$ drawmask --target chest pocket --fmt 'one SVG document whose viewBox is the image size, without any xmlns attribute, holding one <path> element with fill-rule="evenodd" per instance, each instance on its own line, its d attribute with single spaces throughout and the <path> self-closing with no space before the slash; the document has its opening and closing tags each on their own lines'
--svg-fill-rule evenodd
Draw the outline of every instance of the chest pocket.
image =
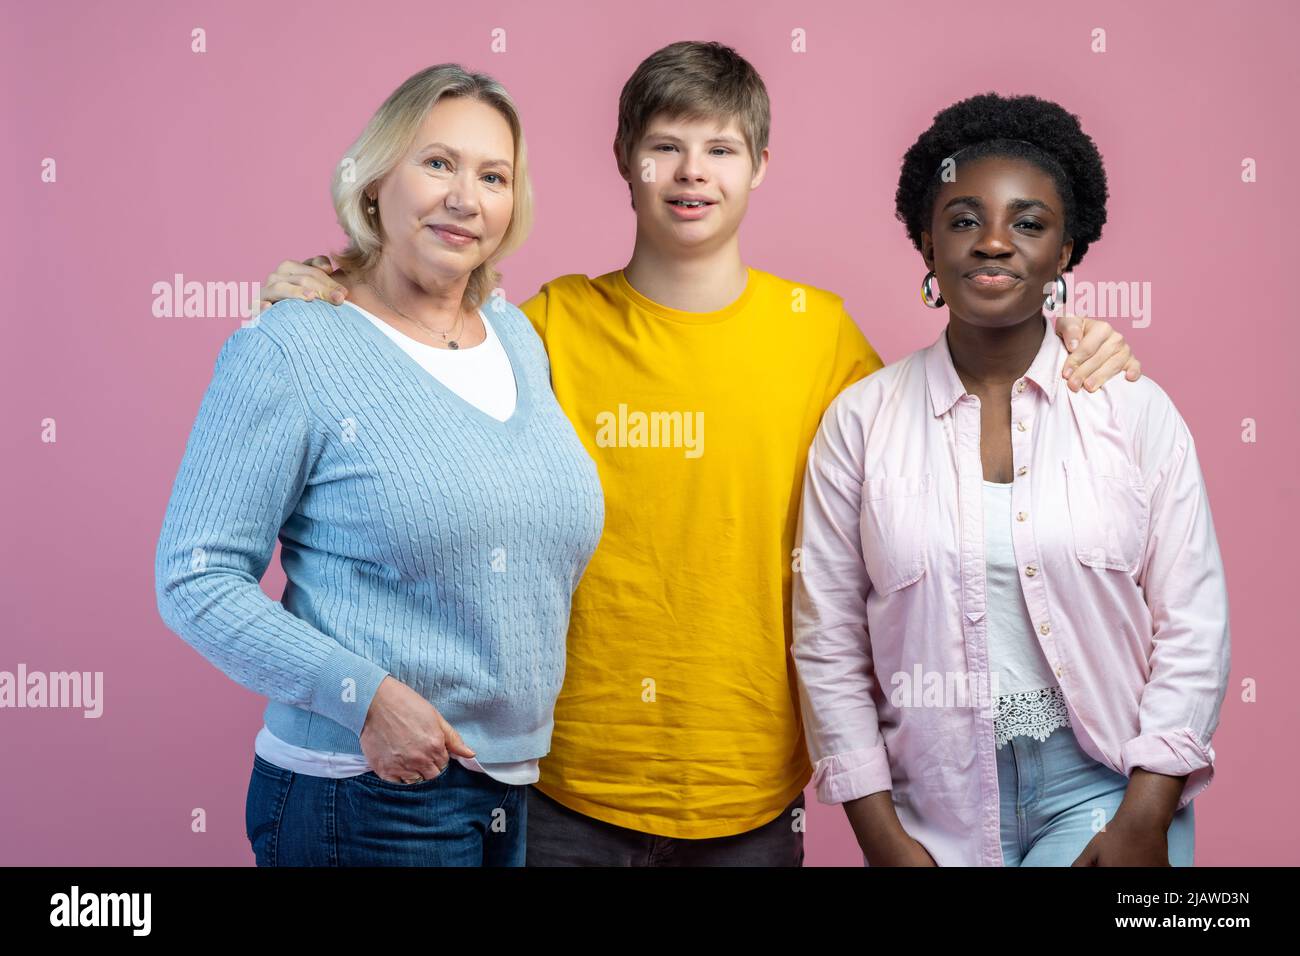
<svg viewBox="0 0 1300 956">
<path fill-rule="evenodd" d="M 865 566 L 874 590 L 883 593 L 896 591 L 921 579 L 926 569 L 931 501 L 935 484 L 931 473 L 918 476 L 892 476 L 866 479 L 862 486 L 860 529 Z"/>
<path fill-rule="evenodd" d="M 1144 551 L 1149 519 L 1149 505 L 1141 486 L 1135 477 L 1119 474 L 1120 468 L 1092 465 L 1085 460 L 1064 461 L 1069 511 L 1075 551 L 1078 560 L 1086 566 L 1135 573 Z"/>
</svg>

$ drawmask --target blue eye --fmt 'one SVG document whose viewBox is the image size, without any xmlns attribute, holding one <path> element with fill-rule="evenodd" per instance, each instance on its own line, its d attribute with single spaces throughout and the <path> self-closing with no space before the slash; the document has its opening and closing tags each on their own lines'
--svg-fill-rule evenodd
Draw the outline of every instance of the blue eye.
<svg viewBox="0 0 1300 956">
<path fill-rule="evenodd" d="M 491 174 L 486 174 L 485 179 L 489 177 L 494 177 L 498 181 L 491 185 L 503 185 L 505 181 L 501 175 L 494 173 L 489 173 Z"/>
<path fill-rule="evenodd" d="M 445 163 L 445 160 L 434 157 L 426 162 L 433 163 Z"/>
</svg>

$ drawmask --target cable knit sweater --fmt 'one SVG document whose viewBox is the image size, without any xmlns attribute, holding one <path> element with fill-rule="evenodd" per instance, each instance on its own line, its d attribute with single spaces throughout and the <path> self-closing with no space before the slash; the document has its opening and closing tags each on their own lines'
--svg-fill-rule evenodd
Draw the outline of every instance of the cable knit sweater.
<svg viewBox="0 0 1300 956">
<path fill-rule="evenodd" d="M 521 311 L 501 300 L 487 307 L 515 371 L 519 396 L 514 416 L 500 423 L 447 389 L 357 311 L 324 303 L 285 300 L 224 342 L 176 478 L 156 551 L 156 597 L 164 622 L 233 680 L 270 698 L 264 720 L 273 733 L 289 743 L 320 750 L 361 753 L 359 736 L 377 686 L 389 673 L 425 696 L 456 729 L 486 763 L 542 757 L 549 750 L 553 706 L 563 680 L 570 598 L 600 537 L 605 511 L 596 467 L 552 395 L 546 352 Z M 281 602 L 270 600 L 259 587 L 278 535 L 287 583 Z"/>
</svg>

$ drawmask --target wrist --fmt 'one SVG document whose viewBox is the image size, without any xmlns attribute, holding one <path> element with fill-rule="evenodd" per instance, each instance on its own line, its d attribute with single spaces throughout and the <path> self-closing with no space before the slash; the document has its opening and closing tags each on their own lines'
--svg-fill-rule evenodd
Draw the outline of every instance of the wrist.
<svg viewBox="0 0 1300 956">
<path fill-rule="evenodd" d="M 860 847 L 869 860 L 875 857 L 886 856 L 896 851 L 910 839 L 898 818 L 893 805 L 891 792 L 886 790 L 877 792 L 845 804 L 845 810 Z"/>
<path fill-rule="evenodd" d="M 1156 773 L 1139 767 L 1132 770 L 1123 800 L 1114 817 L 1122 822 L 1147 827 L 1159 827 L 1162 832 L 1166 832 L 1172 823 L 1183 789 L 1186 778 Z"/>
</svg>

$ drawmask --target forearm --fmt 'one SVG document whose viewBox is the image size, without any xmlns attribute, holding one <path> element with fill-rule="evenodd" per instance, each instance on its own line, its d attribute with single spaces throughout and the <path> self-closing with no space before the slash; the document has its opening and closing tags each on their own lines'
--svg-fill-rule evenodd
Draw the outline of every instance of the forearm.
<svg viewBox="0 0 1300 956">
<path fill-rule="evenodd" d="M 266 697 L 321 714 L 359 733 L 373 695 L 387 673 L 386 669 L 348 650 L 338 641 L 289 612 L 264 594 L 256 581 L 227 569 L 209 568 L 196 572 L 177 572 L 165 556 L 172 552 L 164 545 L 157 573 L 157 606 L 165 624 L 235 682 Z"/>
<path fill-rule="evenodd" d="M 1135 768 L 1131 773 L 1124 797 L 1116 814 L 1141 821 L 1147 825 L 1159 827 L 1162 832 L 1169 830 L 1187 778 L 1152 772 L 1142 768 Z"/>
<path fill-rule="evenodd" d="M 869 861 L 878 862 L 890 856 L 894 849 L 908 838 L 894 807 L 890 790 L 883 790 L 842 804 L 859 845 Z"/>
</svg>

